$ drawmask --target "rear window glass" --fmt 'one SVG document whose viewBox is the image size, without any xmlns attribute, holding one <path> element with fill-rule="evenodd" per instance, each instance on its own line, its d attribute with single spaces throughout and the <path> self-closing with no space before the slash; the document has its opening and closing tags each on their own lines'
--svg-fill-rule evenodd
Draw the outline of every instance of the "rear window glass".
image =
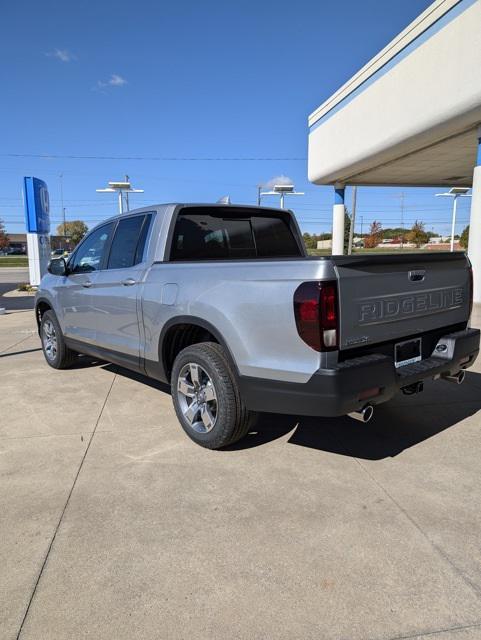
<svg viewBox="0 0 481 640">
<path fill-rule="evenodd" d="M 171 260 L 201 260 L 246 259 L 276 257 L 297 257 L 303 255 L 290 226 L 288 214 L 272 212 L 260 212 L 254 209 L 230 208 L 203 208 L 190 208 L 180 211 L 174 229 L 171 252 Z"/>
</svg>

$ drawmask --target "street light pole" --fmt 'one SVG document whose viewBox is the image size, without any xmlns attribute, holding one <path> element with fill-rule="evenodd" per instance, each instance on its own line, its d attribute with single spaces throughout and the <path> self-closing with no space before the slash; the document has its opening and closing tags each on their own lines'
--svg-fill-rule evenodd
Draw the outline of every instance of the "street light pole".
<svg viewBox="0 0 481 640">
<path fill-rule="evenodd" d="M 123 194 L 126 193 L 126 210 L 129 211 L 128 194 L 131 193 L 144 193 L 144 189 L 136 189 L 132 188 L 128 175 L 125 176 L 125 181 L 121 182 L 113 181 L 108 181 L 108 187 L 103 189 L 97 189 L 96 191 L 100 193 L 113 193 L 118 192 L 118 201 L 119 213 L 122 215 L 124 212 L 124 207 Z"/>
<path fill-rule="evenodd" d="M 469 188 L 463 187 L 453 187 L 448 192 L 436 194 L 435 193 L 436 197 L 449 197 L 453 198 L 452 220 L 451 229 L 450 251 L 454 253 L 454 241 L 456 221 L 457 209 L 457 201 L 459 197 L 471 197 L 471 194 L 468 194 Z"/>
<path fill-rule="evenodd" d="M 455 195 L 453 199 L 452 223 L 451 230 L 451 236 L 450 251 L 453 252 L 454 250 L 454 241 L 455 229 L 456 221 L 457 205 L 458 195 Z"/>
<path fill-rule="evenodd" d="M 304 195 L 304 192 L 295 192 L 293 184 L 276 184 L 271 191 L 263 192 L 259 192 L 259 203 L 261 196 L 271 196 L 271 195 L 280 197 L 280 208 L 284 209 L 285 200 L 285 196 L 299 196 Z"/>
</svg>

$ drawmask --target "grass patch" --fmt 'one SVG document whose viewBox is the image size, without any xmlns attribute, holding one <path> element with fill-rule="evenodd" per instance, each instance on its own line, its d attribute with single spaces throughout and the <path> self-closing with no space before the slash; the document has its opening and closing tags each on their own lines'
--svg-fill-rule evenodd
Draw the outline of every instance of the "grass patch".
<svg viewBox="0 0 481 640">
<path fill-rule="evenodd" d="M 37 291 L 37 287 L 33 286 L 28 283 L 22 283 L 18 285 L 17 290 L 18 291 L 23 292 L 27 292 L 32 293 Z"/>
<path fill-rule="evenodd" d="M 25 256 L 0 256 L 0 267 L 28 267 L 28 258 Z"/>
<path fill-rule="evenodd" d="M 422 253 L 431 254 L 435 252 L 433 250 L 417 249 L 412 247 L 400 249 L 400 248 L 393 249 L 388 247 L 377 247 L 372 249 L 365 249 L 363 248 L 353 249 L 353 255 L 374 254 L 380 254 L 389 255 L 402 253 L 403 254 L 417 254 Z M 331 249 L 308 249 L 308 255 L 313 256 L 331 256 Z"/>
</svg>

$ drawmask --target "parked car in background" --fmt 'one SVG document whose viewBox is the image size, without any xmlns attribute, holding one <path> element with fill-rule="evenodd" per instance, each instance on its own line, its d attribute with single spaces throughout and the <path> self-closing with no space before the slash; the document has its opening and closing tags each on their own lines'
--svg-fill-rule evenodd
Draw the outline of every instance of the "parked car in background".
<svg viewBox="0 0 481 640">
<path fill-rule="evenodd" d="M 366 423 L 372 416 L 375 406 L 392 398 L 400 390 L 409 395 L 422 391 L 424 379 L 461 383 L 479 351 L 480 331 L 469 327 L 472 299 L 472 271 L 464 252 L 452 253 L 308 257 L 294 216 L 290 211 L 248 206 L 179 204 L 153 206 L 109 219 L 90 231 L 67 260 L 53 259 L 36 295 L 35 311 L 46 362 L 57 370 L 71 365 L 79 354 L 88 354 L 140 372 L 171 385 L 174 408 L 185 432 L 203 447 L 220 448 L 236 441 L 248 433 L 256 411 L 317 416 L 349 415 Z"/>
<path fill-rule="evenodd" d="M 67 258 L 69 254 L 68 249 L 58 248 L 51 251 L 51 258 L 58 258 L 62 257 Z"/>
</svg>

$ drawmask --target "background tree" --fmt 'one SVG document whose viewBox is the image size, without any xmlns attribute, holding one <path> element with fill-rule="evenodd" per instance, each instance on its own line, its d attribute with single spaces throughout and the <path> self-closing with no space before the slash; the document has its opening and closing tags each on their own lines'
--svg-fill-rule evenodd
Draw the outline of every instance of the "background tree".
<svg viewBox="0 0 481 640">
<path fill-rule="evenodd" d="M 74 221 L 70 221 L 65 223 L 65 234 L 71 241 L 74 247 L 80 242 L 87 232 L 88 230 L 86 223 L 80 220 L 76 220 Z M 64 234 L 64 225 L 63 223 L 57 226 L 57 234 L 63 236 Z"/>
<path fill-rule="evenodd" d="M 344 247 L 344 253 L 347 254 L 349 242 L 349 238 L 351 223 L 351 217 L 346 207 L 345 210 L 345 214 Z"/>
<path fill-rule="evenodd" d="M 8 236 L 5 231 L 5 227 L 3 222 L 4 221 L 0 219 L 0 250 L 4 250 L 8 247 L 10 242 Z"/>
<path fill-rule="evenodd" d="M 464 228 L 464 229 L 460 237 L 460 238 L 459 242 L 462 247 L 466 249 L 468 248 L 469 236 L 469 225 Z"/>
<path fill-rule="evenodd" d="M 303 235 L 304 242 L 306 247 L 306 249 L 316 249 L 317 247 L 317 237 L 307 232 L 306 231 Z"/>
<path fill-rule="evenodd" d="M 427 243 L 429 239 L 429 235 L 425 230 L 425 226 L 423 222 L 416 220 L 412 227 L 411 231 L 407 235 L 407 241 L 413 243 L 418 248 L 423 244 Z"/>
<path fill-rule="evenodd" d="M 317 249 L 317 242 L 325 240 L 332 240 L 332 233 L 311 234 L 308 232 L 303 232 L 303 238 L 306 248 L 308 251 Z"/>
<path fill-rule="evenodd" d="M 382 224 L 379 222 L 374 220 L 370 226 L 369 234 L 364 238 L 364 244 L 365 248 L 375 248 L 380 242 L 382 238 Z"/>
</svg>

